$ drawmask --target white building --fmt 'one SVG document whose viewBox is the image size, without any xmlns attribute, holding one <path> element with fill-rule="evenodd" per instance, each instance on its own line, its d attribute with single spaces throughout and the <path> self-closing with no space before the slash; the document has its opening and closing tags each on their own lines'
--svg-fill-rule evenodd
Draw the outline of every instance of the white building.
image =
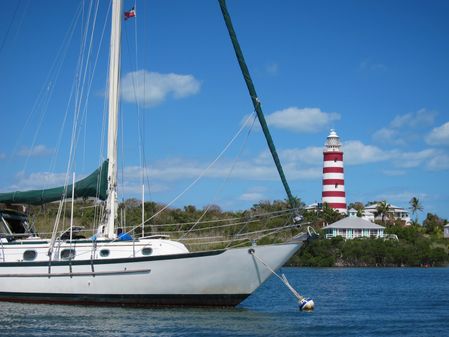
<svg viewBox="0 0 449 337">
<path fill-rule="evenodd" d="M 363 210 L 361 218 L 369 221 L 374 222 L 375 219 L 374 214 L 368 211 Z M 356 209 L 352 208 L 348 211 L 348 215 L 351 217 L 357 217 L 357 215 L 358 211 Z"/>
<path fill-rule="evenodd" d="M 388 212 L 391 219 L 396 220 L 401 220 L 405 222 L 405 225 L 410 225 L 411 223 L 411 219 L 409 215 L 409 213 L 406 209 L 390 204 L 389 205 L 390 211 Z M 375 220 L 381 221 L 383 216 L 379 215 L 376 216 L 377 212 L 377 209 L 378 203 L 365 207 L 364 211 L 369 212 L 373 214 Z"/>
<path fill-rule="evenodd" d="M 351 239 L 365 237 L 384 238 L 384 231 L 385 227 L 375 224 L 367 220 L 357 217 L 347 217 L 323 228 L 326 238 L 331 238 L 335 237 L 340 236 L 346 239 Z"/>
<path fill-rule="evenodd" d="M 448 238 L 449 240 L 449 224 L 448 224 L 444 226 L 444 238 Z"/>
</svg>

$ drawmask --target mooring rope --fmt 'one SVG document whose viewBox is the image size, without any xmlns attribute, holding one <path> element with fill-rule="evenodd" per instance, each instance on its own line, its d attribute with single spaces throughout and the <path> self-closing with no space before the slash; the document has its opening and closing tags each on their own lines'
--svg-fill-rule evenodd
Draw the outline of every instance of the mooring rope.
<svg viewBox="0 0 449 337">
<path fill-rule="evenodd" d="M 249 253 L 260 262 L 274 275 L 291 291 L 293 295 L 297 298 L 299 306 L 299 309 L 302 310 L 308 311 L 313 310 L 314 306 L 314 304 L 313 300 L 309 299 L 307 299 L 298 293 L 291 285 L 284 274 L 279 275 L 279 274 L 275 272 L 272 268 L 259 257 L 255 254 L 255 251 L 253 248 L 249 249 Z"/>
</svg>

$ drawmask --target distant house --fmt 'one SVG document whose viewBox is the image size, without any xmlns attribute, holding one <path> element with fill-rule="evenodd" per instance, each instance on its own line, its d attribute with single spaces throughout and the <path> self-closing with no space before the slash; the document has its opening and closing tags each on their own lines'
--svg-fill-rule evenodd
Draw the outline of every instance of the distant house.
<svg viewBox="0 0 449 337">
<path fill-rule="evenodd" d="M 446 224 L 444 227 L 444 238 L 445 238 L 449 239 L 449 224 Z"/>
<path fill-rule="evenodd" d="M 335 237 L 340 236 L 346 239 L 351 239 L 365 237 L 384 238 L 384 231 L 385 227 L 375 224 L 370 221 L 355 216 L 350 216 L 345 218 L 323 228 L 326 238 L 331 238 Z"/>
<path fill-rule="evenodd" d="M 304 209 L 307 211 L 312 211 L 317 212 L 321 210 L 323 206 L 323 204 L 321 203 L 311 203 L 313 204 L 307 205 Z"/>
<path fill-rule="evenodd" d="M 361 218 L 369 221 L 374 222 L 375 219 L 374 214 L 368 211 L 363 210 L 361 213 L 362 214 Z M 348 215 L 351 217 L 357 217 L 357 215 L 358 211 L 356 209 L 352 208 L 348 211 Z"/>
<path fill-rule="evenodd" d="M 405 222 L 405 225 L 409 225 L 411 224 L 411 220 L 409 214 L 409 213 L 406 209 L 393 205 L 390 204 L 389 207 L 390 208 L 389 215 L 395 220 L 401 220 Z M 364 210 L 365 212 L 373 213 L 374 220 L 378 220 L 378 221 L 382 220 L 382 215 L 377 215 L 376 217 L 377 212 L 377 208 L 378 204 L 372 204 L 374 205 L 366 206 Z"/>
</svg>

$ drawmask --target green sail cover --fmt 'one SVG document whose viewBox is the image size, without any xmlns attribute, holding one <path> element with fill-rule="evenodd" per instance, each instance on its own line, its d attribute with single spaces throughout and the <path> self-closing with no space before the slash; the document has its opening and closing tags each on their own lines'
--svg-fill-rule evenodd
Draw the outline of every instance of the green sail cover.
<svg viewBox="0 0 449 337">
<path fill-rule="evenodd" d="M 0 203 L 11 204 L 19 204 L 40 205 L 60 200 L 66 197 L 71 198 L 72 194 L 72 185 L 68 185 L 65 190 L 64 186 L 54 188 L 38 190 L 20 191 L 4 193 L 0 193 Z M 101 167 L 85 178 L 75 183 L 75 189 L 74 194 L 75 198 L 97 197 L 101 200 L 105 200 L 107 196 L 108 159 L 102 163 Z M 65 196 L 64 191 L 66 191 Z"/>
</svg>

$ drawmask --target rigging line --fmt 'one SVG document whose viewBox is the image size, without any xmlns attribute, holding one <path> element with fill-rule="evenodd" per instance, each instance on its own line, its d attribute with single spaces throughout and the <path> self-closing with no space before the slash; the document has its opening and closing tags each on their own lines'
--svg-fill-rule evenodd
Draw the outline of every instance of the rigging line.
<svg viewBox="0 0 449 337">
<path fill-rule="evenodd" d="M 250 220 L 239 222 L 216 226 L 201 228 L 192 229 L 191 232 L 200 232 L 217 229 L 224 228 L 234 227 L 242 225 L 248 226 L 246 225 L 251 224 L 257 223 L 262 221 L 259 219 L 252 219 L 254 220 Z M 185 231 L 181 230 L 177 230 L 173 231 L 168 231 L 171 233 L 185 233 Z M 272 219 L 278 218 L 283 216 L 285 215 L 283 215 L 279 215 L 269 218 Z M 180 236 L 179 240 L 187 240 L 190 238 L 184 238 L 184 236 Z M 238 233 L 233 235 L 239 235 L 239 233 Z"/>
<path fill-rule="evenodd" d="M 21 3 L 21 0 L 18 1 L 14 11 L 4 37 L 1 44 L 0 45 L 0 56 L 5 44 L 13 24 L 15 22 L 15 18 L 16 16 Z"/>
<path fill-rule="evenodd" d="M 86 92 L 83 112 L 82 115 L 81 120 L 87 121 L 88 102 L 90 97 L 90 94 L 96 68 L 98 64 L 100 49 L 104 36 L 106 26 L 107 22 L 107 16 L 104 22 L 102 31 L 97 51 L 91 72 L 91 76 L 88 80 L 88 87 Z M 95 16 L 92 29 L 91 30 L 91 36 L 89 50 L 88 54 L 87 61 L 90 59 L 91 49 L 92 51 L 93 39 L 94 32 L 96 25 L 96 21 L 98 12 L 98 8 L 99 2 L 97 4 L 94 16 Z M 98 197 L 99 192 L 99 188 L 100 180 L 97 180 L 97 195 Z M 78 142 L 78 138 L 80 133 L 80 129 L 77 134 L 75 142 Z M 85 71 L 87 72 L 88 64 L 86 63 Z M 108 14 L 110 9 L 110 5 L 108 8 Z M 87 127 L 85 127 L 84 130 L 86 132 Z M 84 138 L 84 147 L 86 142 Z M 96 223 L 95 218 L 94 219 L 94 223 Z M 86 152 L 84 150 L 83 154 Z"/>
<path fill-rule="evenodd" d="M 83 79 L 81 85 L 81 93 L 80 91 L 78 110 L 79 126 L 76 133 L 75 141 L 77 144 L 81 131 L 83 122 L 85 122 L 87 117 L 87 105 L 89 96 L 89 92 L 91 87 L 89 84 L 85 90 L 87 81 L 89 83 L 88 73 L 93 43 L 93 38 L 96 27 L 96 23 L 98 14 L 99 1 L 97 1 L 95 10 L 93 14 L 93 20 L 92 27 L 90 30 L 90 37 L 87 51 L 87 55 L 85 58 L 84 68 L 83 75 Z M 87 41 L 87 34 L 89 31 L 89 22 L 86 26 L 86 43 Z M 92 73 L 91 79 L 93 79 L 93 71 Z M 83 93 L 86 89 L 86 94 Z M 76 151 L 73 155 L 76 156 Z M 91 80 L 90 84 L 93 82 Z M 84 107 L 82 110 L 82 105 Z"/>
<path fill-rule="evenodd" d="M 266 142 L 269 148 L 279 175 L 292 208 L 296 206 L 296 200 L 293 196 L 287 181 L 277 152 L 274 143 L 267 125 L 267 123 L 262 110 L 261 103 L 258 97 L 246 63 L 235 32 L 226 4 L 226 0 L 218 0 L 229 35 L 243 76 L 250 96 L 255 110 L 256 110 L 258 118 L 264 134 Z"/>
<path fill-rule="evenodd" d="M 235 234 L 238 235 L 240 234 L 248 227 L 249 221 L 246 223 L 245 224 L 245 225 L 241 227 L 241 229 Z M 231 241 L 226 247 L 226 248 L 230 248 L 228 247 L 235 241 Z"/>
<path fill-rule="evenodd" d="M 238 131 L 226 145 L 225 147 L 213 161 L 203 170 L 199 176 L 171 201 L 157 212 L 147 219 L 144 222 L 133 227 L 134 228 L 126 233 L 129 233 L 155 218 L 156 217 L 172 205 L 187 192 L 208 172 L 210 168 L 214 166 L 217 162 L 229 148 L 232 144 L 239 136 L 246 126 L 247 125 L 243 124 Z M 115 241 L 116 239 L 112 240 Z"/>
<path fill-rule="evenodd" d="M 224 187 L 232 173 L 236 165 L 236 164 L 242 153 L 244 148 L 246 147 L 247 141 L 254 125 L 255 119 L 255 111 L 253 111 L 250 115 L 245 121 L 244 125 L 246 126 L 252 117 L 253 120 L 241 148 L 239 152 L 235 158 L 231 167 L 228 173 L 228 174 L 223 181 L 220 187 L 217 191 L 213 199 L 214 203 L 218 197 L 219 194 L 223 191 Z M 182 238 L 188 235 L 204 217 L 212 206 L 210 203 L 198 220 L 192 227 L 191 229 L 184 234 L 181 238 Z"/>
<path fill-rule="evenodd" d="M 135 38 L 135 70 L 132 74 L 131 78 L 133 89 L 133 93 L 134 99 L 136 103 L 137 115 L 137 123 L 138 141 L 139 155 L 141 171 L 141 183 L 144 184 L 144 175 L 143 154 L 142 150 L 143 146 L 143 138 L 142 134 L 143 126 L 141 121 L 142 117 L 139 100 L 137 96 L 137 78 L 136 78 L 138 70 L 137 42 L 137 24 L 135 19 L 135 35 L 134 33 Z M 127 51 L 129 56 L 131 56 L 131 50 L 127 30 L 125 30 L 125 38 L 127 46 Z M 144 79 L 145 77 L 145 72 L 142 72 Z M 133 18 L 136 19 L 136 17 Z"/>
<path fill-rule="evenodd" d="M 88 86 L 85 100 L 84 105 L 83 116 L 84 122 L 86 126 L 84 129 L 84 152 L 85 154 L 86 135 L 87 125 L 88 107 L 88 103 L 91 95 L 90 95 L 95 72 L 97 67 L 100 53 L 101 49 L 101 45 L 103 41 L 105 33 L 107 22 L 107 16 L 104 22 L 102 31 L 100 36 L 100 40 L 98 44 L 98 47 L 91 71 L 91 75 L 88 81 Z M 93 31 L 96 25 L 94 21 L 94 26 L 92 31 L 91 44 L 93 37 Z M 99 2 L 97 2 L 97 11 L 94 15 L 97 16 Z M 107 15 L 109 12 L 111 7 L 109 5 Z M 87 72 L 87 67 L 86 70 Z M 98 194 L 98 189 L 97 192 Z"/>
<path fill-rule="evenodd" d="M 83 87 L 82 84 L 83 83 L 82 79 L 83 71 L 85 60 L 85 51 L 86 47 L 87 39 L 91 17 L 92 6 L 93 2 L 89 2 L 89 8 L 87 16 L 87 21 L 81 26 L 82 32 L 82 37 L 80 43 L 80 50 L 78 62 L 77 76 L 76 81 L 77 85 L 76 90 L 75 109 L 74 116 L 78 116 L 79 114 Z M 73 133 L 72 136 L 73 138 Z"/>
<path fill-rule="evenodd" d="M 121 176 L 122 181 L 121 186 L 117 187 L 121 195 L 123 201 L 124 197 L 124 171 L 125 163 L 124 142 L 124 132 L 125 122 L 124 117 L 122 112 L 120 116 L 122 126 L 121 131 L 121 147 L 122 145 L 121 152 Z M 131 59 L 130 45 L 128 35 L 128 30 L 124 28 L 122 34 L 124 35 L 126 43 L 127 60 L 131 60 Z M 134 97 L 136 100 L 135 87 L 134 82 L 133 81 Z M 132 68 L 132 65 L 129 67 Z M 132 76 L 132 80 L 134 79 Z M 120 105 L 122 102 L 121 100 Z"/>
<path fill-rule="evenodd" d="M 269 219 L 276 218 L 284 216 L 288 216 L 294 212 L 295 210 L 288 209 L 288 210 L 275 211 L 266 213 L 258 214 L 242 221 L 238 222 L 231 222 L 230 224 L 220 225 L 215 225 L 212 227 L 207 227 L 207 229 L 212 229 L 216 228 L 229 227 L 243 224 L 248 223 L 253 223 L 261 221 L 259 218 L 263 218 L 268 217 Z M 180 225 L 185 226 L 197 223 L 195 222 L 185 222 L 187 223 L 163 224 L 156 224 L 151 226 L 156 228 L 171 227 L 179 227 Z M 233 221 L 243 219 L 240 217 L 236 218 L 209 220 L 201 222 L 200 224 L 205 224 L 225 222 Z M 179 232 L 186 232 L 181 230 Z M 130 226 L 129 228 L 135 228 Z M 204 230 L 203 228 L 199 230 Z"/>
<path fill-rule="evenodd" d="M 140 151 L 141 171 L 142 169 L 141 175 L 141 179 L 142 185 L 144 182 L 144 168 L 145 170 L 144 161 L 144 140 L 143 136 L 144 124 L 144 119 L 139 102 L 136 97 L 138 119 L 138 125 L 140 141 Z M 135 67 L 136 71 L 133 77 L 134 95 L 136 96 L 136 80 L 135 76 L 139 68 L 138 49 L 138 18 L 136 15 L 134 18 L 134 37 L 135 49 L 134 47 L 135 55 Z M 136 2 L 134 5 L 134 9 L 136 9 Z M 145 79 L 145 72 L 142 73 Z"/>
<path fill-rule="evenodd" d="M 88 108 L 88 104 L 90 96 L 90 91 L 95 72 L 96 67 L 96 63 L 98 60 L 98 56 L 100 48 L 98 48 L 96 57 L 93 68 L 90 72 L 90 81 L 88 78 L 88 88 L 85 99 L 84 106 L 84 110 L 82 114 L 81 121 L 82 125 L 84 121 L 83 150 L 83 154 L 82 167 L 84 170 L 85 164 L 86 142 L 87 124 Z M 90 56 L 93 44 L 93 38 L 95 30 L 97 17 L 98 15 L 99 0 L 97 0 L 96 7 L 94 17 L 94 21 L 92 26 L 89 46 L 89 50 L 86 65 L 86 73 L 88 69 Z M 101 40 L 100 43 L 101 45 Z"/>
<path fill-rule="evenodd" d="M 234 136 L 220 153 L 202 172 L 199 177 L 198 177 L 189 185 L 176 197 L 169 203 L 164 207 L 144 222 L 145 223 L 152 219 L 161 213 L 166 209 L 169 207 L 181 197 L 203 177 L 209 169 L 215 165 L 216 163 L 228 149 L 232 144 L 238 137 L 246 126 L 244 123 Z"/>
<path fill-rule="evenodd" d="M 69 155 L 69 159 L 67 164 L 67 168 L 65 177 L 64 188 L 63 196 L 60 201 L 56 218 L 54 223 L 52 235 L 49 248 L 48 255 L 51 256 L 53 249 L 54 244 L 56 240 L 56 236 L 58 229 L 63 206 L 63 200 L 67 193 L 67 189 L 70 170 L 73 168 L 74 153 L 76 146 L 75 140 L 77 127 L 78 127 L 79 111 L 76 105 L 73 120 L 71 141 Z M 89 10 L 88 14 L 88 18 L 84 32 L 84 37 L 81 42 L 78 67 L 79 71 L 82 67 L 84 58 L 84 54 L 85 44 L 87 36 L 87 28 L 89 24 L 90 20 L 92 6 L 92 2 L 90 2 Z M 78 83 L 76 91 L 77 95 L 76 96 L 75 105 L 79 98 L 79 77 L 77 76 Z"/>
<path fill-rule="evenodd" d="M 249 220 L 251 220 L 252 219 L 256 219 L 259 217 L 267 217 L 274 214 L 285 215 L 294 211 L 290 209 L 285 209 L 287 210 L 282 210 L 276 211 L 257 214 L 250 217 Z M 223 222 L 228 221 L 233 221 L 242 219 L 242 217 L 236 217 L 232 218 L 220 219 L 212 220 L 208 220 L 200 222 L 200 224 L 215 223 Z M 172 226 L 188 225 L 197 223 L 194 221 L 192 222 L 179 223 L 171 224 L 164 224 L 154 225 L 155 227 Z M 246 222 L 247 220 L 244 221 L 240 223 L 242 223 Z"/>
<path fill-rule="evenodd" d="M 27 0 L 25 5 L 22 11 L 21 12 L 21 17 L 19 18 L 17 28 L 14 37 L 12 38 L 12 42 L 15 43 L 15 41 L 16 41 L 21 29 L 25 18 L 29 7 L 30 1 L 31 0 Z"/>
<path fill-rule="evenodd" d="M 249 236 L 255 234 L 262 234 L 257 236 L 256 240 L 259 240 L 265 237 L 282 232 L 282 231 L 286 231 L 294 227 L 294 225 L 289 225 L 287 226 L 283 226 L 272 229 L 268 229 L 260 231 L 256 231 L 245 233 L 245 235 Z M 247 237 L 243 237 L 239 238 L 234 237 L 229 239 L 216 241 L 202 242 L 197 242 L 185 243 L 191 246 L 196 245 L 208 245 L 220 243 L 225 243 L 237 241 L 251 241 L 251 239 Z M 191 241 L 200 240 L 203 238 L 201 237 L 197 238 L 189 238 L 181 241 Z M 212 236 L 207 239 L 210 239 L 224 237 L 223 235 L 221 236 Z"/>
<path fill-rule="evenodd" d="M 55 167 L 56 165 L 56 161 L 58 157 L 62 141 L 62 138 L 67 120 L 68 118 L 69 110 L 71 105 L 75 90 L 75 82 L 73 82 L 72 85 L 64 114 L 62 125 L 59 132 L 56 148 L 55 155 L 54 155 L 50 164 L 50 172 L 54 172 Z M 69 40 L 72 40 L 74 32 L 75 32 L 76 25 L 73 25 L 72 29 L 69 36 Z M 66 55 L 68 51 L 69 44 L 67 44 L 65 50 L 64 55 Z M 62 64 L 61 62 L 61 66 L 62 68 Z"/>
<path fill-rule="evenodd" d="M 50 164 L 50 172 L 54 172 L 54 169 L 56 165 L 56 159 L 58 155 L 60 147 L 62 141 L 62 137 L 68 115 L 69 107 L 73 97 L 73 85 L 70 94 L 68 103 L 64 114 L 63 123 L 59 133 L 58 141 L 56 147 L 57 148 L 52 160 Z M 56 83 L 56 81 L 59 77 L 63 65 L 69 49 L 70 43 L 67 43 L 63 53 L 62 61 L 59 63 L 57 71 L 57 75 L 55 77 L 55 83 L 53 87 L 55 87 Z M 69 41 L 71 41 L 75 32 L 75 29 L 76 25 L 74 25 L 73 28 L 70 33 L 69 37 Z"/>
<path fill-rule="evenodd" d="M 151 171 L 147 170 L 147 175 L 146 173 L 145 178 L 148 189 L 149 200 L 153 199 L 152 198 L 152 190 L 150 184 L 150 175 Z M 146 130 L 144 126 L 143 129 L 143 143 L 144 141 L 143 154 L 144 165 L 146 168 L 148 167 L 147 162 L 146 150 L 145 146 L 146 134 L 145 132 Z M 144 92 L 144 102 L 146 102 L 147 96 L 147 92 L 146 90 L 147 86 L 146 80 L 147 80 L 145 75 L 143 80 Z M 147 6 L 149 2 L 143 2 L 142 4 L 144 16 L 142 17 L 149 17 L 149 15 L 147 15 Z M 149 42 L 144 35 L 143 42 L 143 48 L 144 52 L 146 50 L 147 42 Z M 148 20 L 143 20 L 143 30 L 142 30 L 145 34 L 147 25 Z M 145 122 L 146 114 L 143 115 L 143 120 L 142 124 L 145 126 Z M 148 61 L 151 60 L 147 57 L 143 59 Z M 150 69 L 150 67 L 147 68 Z"/>
<path fill-rule="evenodd" d="M 46 77 L 38 94 L 33 104 L 32 108 L 28 114 L 24 124 L 17 138 L 13 149 L 13 153 L 15 154 L 19 145 L 20 141 L 23 137 L 25 130 L 29 124 L 32 116 L 38 107 L 50 80 L 54 76 L 53 74 L 61 57 L 61 52 L 64 56 L 64 60 L 67 52 L 68 45 L 70 40 L 72 39 L 74 30 L 79 19 L 81 15 L 81 5 L 80 5 L 74 15 L 67 31 L 64 36 L 63 41 L 61 45 L 58 50 Z"/>
<path fill-rule="evenodd" d="M 99 166 L 105 159 L 105 144 L 107 136 L 107 131 L 108 103 L 108 98 L 105 93 L 103 101 L 102 122 L 101 134 L 100 141 L 100 157 L 98 163 Z M 108 66 L 107 69 L 104 88 L 106 94 L 109 90 L 109 72 L 110 70 Z M 98 207 L 95 213 L 96 218 L 97 217 L 96 221 L 100 221 L 102 219 L 103 207 Z M 111 9 L 112 3 L 113 2 L 109 2 L 108 13 L 106 17 L 109 17 L 109 13 Z M 100 180 L 97 180 L 97 192 L 99 192 L 99 188 Z M 93 235 L 95 234 L 95 230 L 93 228 Z M 107 19 L 105 19 L 105 24 L 106 26 Z M 109 58 L 111 57 L 109 54 Z"/>
<path fill-rule="evenodd" d="M 52 98 L 57 81 L 61 72 L 64 61 L 67 54 L 67 47 L 65 48 L 61 57 L 61 61 L 56 64 L 56 68 L 53 76 L 53 81 L 49 81 L 47 88 L 47 94 L 42 98 L 41 107 L 42 112 L 39 121 L 35 130 L 30 149 L 24 164 L 24 172 L 28 165 L 29 160 L 32 155 L 33 149 L 35 149 L 36 142 L 45 118 L 47 115 L 49 105 Z M 66 43 L 66 47 L 69 45 Z"/>
<path fill-rule="evenodd" d="M 140 148 L 141 174 L 141 182 L 143 186 L 145 183 L 145 177 L 147 177 L 147 188 L 150 192 L 150 184 L 148 174 L 150 173 L 147 169 L 146 159 L 145 142 L 145 114 L 142 110 L 139 102 L 137 100 L 138 118 L 138 123 L 140 123 L 140 126 L 138 125 L 140 141 Z M 135 54 L 135 66 L 136 72 L 138 71 L 139 67 L 138 48 L 140 44 L 138 42 L 138 21 L 139 16 L 137 14 L 134 18 L 134 32 Z M 144 88 L 143 92 L 144 98 L 144 103 L 146 98 L 146 75 L 144 70 L 143 73 L 143 84 Z M 134 8 L 136 11 L 136 1 L 134 4 Z M 134 89 L 136 93 L 136 88 L 134 88 Z M 135 83 L 132 84 L 135 86 Z"/>
</svg>

